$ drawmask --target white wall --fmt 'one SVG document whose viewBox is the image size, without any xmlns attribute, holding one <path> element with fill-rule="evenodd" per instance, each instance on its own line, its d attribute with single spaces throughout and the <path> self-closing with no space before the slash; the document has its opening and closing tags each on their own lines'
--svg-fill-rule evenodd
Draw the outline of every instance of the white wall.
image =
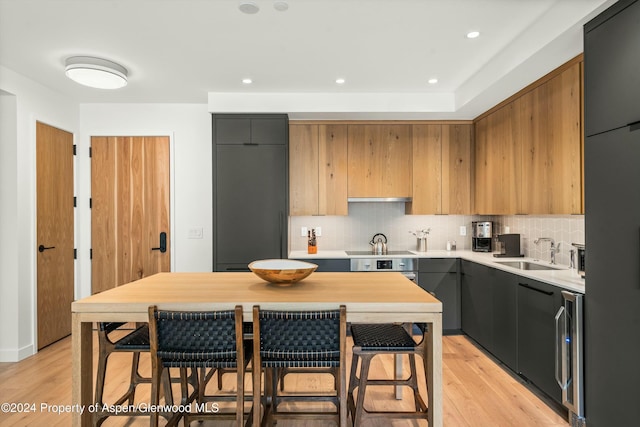
<svg viewBox="0 0 640 427">
<path fill-rule="evenodd" d="M 88 206 L 91 179 L 88 152 L 91 136 L 110 135 L 170 135 L 172 144 L 172 189 L 171 193 L 172 203 L 172 271 L 212 271 L 212 186 L 211 117 L 206 104 L 81 104 L 80 109 L 80 137 L 78 141 L 79 153 L 77 175 L 79 206 L 79 228 L 82 232 L 78 241 L 80 277 L 80 297 L 89 296 L 91 291 L 91 275 L 89 255 L 91 240 L 90 210 Z M 202 239 L 189 239 L 190 228 L 203 228 Z"/>
<path fill-rule="evenodd" d="M 1 295 L 8 295 L 13 305 L 12 310 L 2 313 L 0 328 L 0 361 L 15 361 L 35 353 L 36 303 L 36 226 L 35 203 L 36 199 L 35 170 L 35 122 L 40 121 L 77 134 L 79 110 L 77 105 L 63 96 L 4 67 L 0 67 L 0 88 L 4 93 L 1 105 L 2 125 L 8 120 L 8 130 L 3 130 L 0 140 L 2 155 L 0 159 L 0 169 L 5 170 L 2 174 L 0 201 L 2 219 L 7 219 L 10 225 L 2 225 L 14 231 L 2 235 L 2 253 L 9 251 L 13 267 L 0 269 L 0 283 Z"/>
</svg>

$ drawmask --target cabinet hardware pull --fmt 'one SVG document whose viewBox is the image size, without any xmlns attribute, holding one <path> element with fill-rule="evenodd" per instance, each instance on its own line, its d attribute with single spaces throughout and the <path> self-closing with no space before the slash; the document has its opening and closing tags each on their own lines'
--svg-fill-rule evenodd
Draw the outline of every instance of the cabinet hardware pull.
<svg viewBox="0 0 640 427">
<path fill-rule="evenodd" d="M 635 121 L 637 122 L 630 123 L 626 126 L 629 126 L 631 132 L 635 131 L 640 129 L 640 121 Z"/>
<path fill-rule="evenodd" d="M 553 295 L 554 292 L 550 291 L 545 291 L 534 287 L 525 283 L 519 283 L 519 285 L 528 289 L 530 289 L 537 292 L 542 293 L 549 296 Z"/>
</svg>

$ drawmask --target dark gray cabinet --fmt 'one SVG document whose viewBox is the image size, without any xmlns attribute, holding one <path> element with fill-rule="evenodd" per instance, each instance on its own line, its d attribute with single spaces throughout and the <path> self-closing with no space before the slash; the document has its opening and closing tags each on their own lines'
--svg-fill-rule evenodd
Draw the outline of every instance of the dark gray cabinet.
<svg viewBox="0 0 640 427">
<path fill-rule="evenodd" d="M 214 121 L 214 138 L 217 145 L 284 145 L 288 144 L 288 127 L 283 126 L 283 115 L 216 115 Z"/>
<path fill-rule="evenodd" d="M 516 299 L 517 292 L 514 281 L 517 276 L 495 269 L 470 262 L 462 261 L 461 282 L 462 330 L 509 367 L 515 370 L 517 361 L 516 347 L 517 339 L 517 322 Z"/>
<path fill-rule="evenodd" d="M 510 368 L 515 370 L 517 365 L 517 336 L 518 332 L 517 325 L 517 289 L 514 282 L 517 280 L 518 276 L 495 269 L 489 269 L 489 279 L 492 283 L 492 301 L 493 313 L 492 326 L 493 338 L 491 350 L 494 355 Z"/>
<path fill-rule="evenodd" d="M 475 263 L 463 260 L 461 263 L 461 325 L 464 332 L 488 350 L 491 345 L 492 339 L 492 288 L 487 276 L 488 268 Z"/>
<path fill-rule="evenodd" d="M 637 93 L 640 89 L 640 54 L 638 54 L 640 42 L 640 2 L 620 1 L 618 5 L 611 8 L 585 26 L 584 42 L 585 46 L 584 60 L 585 74 L 585 135 L 588 136 L 618 128 L 640 121 L 640 97 Z"/>
<path fill-rule="evenodd" d="M 587 425 L 591 427 L 626 426 L 638 425 L 640 413 L 637 396 L 640 373 L 638 369 L 640 310 L 640 196 L 640 126 L 625 126 L 640 120 L 640 1 L 620 0 L 585 26 L 585 126 L 587 130 L 585 141 L 585 185 L 586 291 L 584 301 L 585 331 L 585 413 Z"/>
<path fill-rule="evenodd" d="M 562 303 L 561 288 L 526 278 L 516 276 L 517 284 L 517 300 L 518 320 L 517 324 L 518 338 L 518 347 L 517 371 L 556 401 L 561 403 L 561 390 L 555 379 L 555 316 Z"/>
<path fill-rule="evenodd" d="M 248 271 L 248 264 L 256 259 L 286 258 L 287 250 L 288 182 L 288 140 L 287 136 L 288 122 L 286 114 L 278 117 L 268 116 L 265 120 L 259 116 L 247 116 L 213 115 L 213 133 L 214 137 L 213 152 L 213 265 L 214 271 Z M 276 141 L 277 135 L 279 144 L 254 143 L 256 135 L 252 128 L 259 128 L 260 141 Z M 251 137 L 246 143 L 229 142 L 239 140 L 243 130 Z M 266 129 L 273 130 L 274 136 L 266 136 Z M 253 126 L 255 121 L 261 122 L 259 126 Z M 264 126 L 264 121 L 270 122 Z"/>
<path fill-rule="evenodd" d="M 460 322 L 460 287 L 458 271 L 459 260 L 451 258 L 443 258 L 439 259 L 431 258 L 422 258 L 419 260 L 418 283 L 420 287 L 434 294 L 436 298 L 442 302 L 443 306 L 443 332 L 446 334 L 459 333 L 461 327 Z"/>
<path fill-rule="evenodd" d="M 350 272 L 350 259 L 347 258 L 341 259 L 299 259 L 302 261 L 313 263 L 318 265 L 317 272 Z"/>
</svg>

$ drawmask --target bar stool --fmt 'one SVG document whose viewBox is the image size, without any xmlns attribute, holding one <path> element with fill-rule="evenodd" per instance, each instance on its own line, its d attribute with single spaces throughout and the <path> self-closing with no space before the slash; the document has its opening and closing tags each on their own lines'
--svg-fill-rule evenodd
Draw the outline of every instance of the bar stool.
<svg viewBox="0 0 640 427">
<path fill-rule="evenodd" d="M 156 306 L 149 307 L 149 330 L 152 367 L 152 380 L 151 401 L 153 406 L 159 404 L 161 376 L 171 368 L 180 368 L 181 392 L 181 405 L 186 408 L 193 402 L 197 402 L 196 408 L 203 409 L 195 412 L 177 412 L 168 420 L 167 425 L 176 425 L 182 417 L 186 426 L 190 425 L 191 419 L 235 420 L 235 425 L 239 427 L 244 424 L 244 409 L 245 395 L 244 384 L 245 370 L 251 358 L 252 347 L 243 339 L 242 306 L 237 305 L 234 310 L 212 311 L 168 311 L 158 310 Z M 204 393 L 208 378 L 207 369 L 233 368 L 236 372 L 237 392 L 232 395 L 217 395 L 208 396 Z M 236 401 L 235 412 L 219 412 L 202 404 L 210 401 Z M 158 412 L 151 412 L 151 425 L 158 426 Z M 246 424 L 250 423 L 253 412 L 249 409 Z M 189 385 L 194 389 L 189 393 Z M 192 375 L 186 374 L 189 368 Z"/>
<path fill-rule="evenodd" d="M 150 346 L 148 324 L 139 325 L 133 331 L 114 341 L 110 336 L 114 332 L 123 330 L 118 329 L 126 323 L 120 322 L 99 322 L 97 327 L 99 350 L 95 395 L 95 400 L 98 410 L 94 411 L 92 415 L 94 426 L 100 426 L 108 416 L 118 415 L 114 412 L 102 410 L 105 406 L 103 400 L 107 364 L 110 354 L 117 352 L 132 353 L 132 361 L 129 388 L 113 405 L 121 405 L 126 401 L 130 406 L 134 402 L 136 387 L 143 383 L 151 383 L 151 378 L 141 376 L 138 369 L 141 352 L 149 352 Z M 148 413 L 125 413 L 119 412 L 118 414 L 130 416 L 141 415 L 148 415 Z"/>
<path fill-rule="evenodd" d="M 254 357 L 253 361 L 254 425 L 272 425 L 279 419 L 330 419 L 336 421 L 339 426 L 345 426 L 347 421 L 346 388 L 346 306 L 333 310 L 307 311 L 283 311 L 261 310 L 259 306 L 253 306 Z M 297 371 L 315 372 L 319 369 L 334 368 L 338 370 L 336 394 L 284 395 L 278 393 L 279 370 L 293 368 Z M 332 402 L 336 407 L 336 412 L 316 411 L 283 411 L 278 407 L 282 402 Z M 261 399 L 261 368 L 264 368 L 264 399 Z M 264 415 L 260 417 L 260 400 L 264 403 Z"/>
<path fill-rule="evenodd" d="M 428 409 L 423 398 L 419 392 L 415 359 L 416 354 L 422 357 L 424 353 L 424 339 L 417 343 L 407 331 L 403 325 L 397 324 L 351 324 L 351 331 L 354 343 L 348 395 L 348 405 L 354 426 L 359 426 L 363 420 L 372 418 L 397 419 L 427 419 Z M 410 387 L 413 391 L 415 407 L 415 411 L 370 411 L 365 408 L 364 403 L 366 391 L 368 385 L 375 386 L 392 386 L 401 385 Z M 407 379 L 372 379 L 368 378 L 371 360 L 376 356 L 383 354 L 399 355 L 407 354 L 409 359 L 410 375 Z M 360 376 L 357 375 L 358 360 L 361 360 Z M 353 391 L 358 388 L 357 402 L 354 400 Z"/>
</svg>

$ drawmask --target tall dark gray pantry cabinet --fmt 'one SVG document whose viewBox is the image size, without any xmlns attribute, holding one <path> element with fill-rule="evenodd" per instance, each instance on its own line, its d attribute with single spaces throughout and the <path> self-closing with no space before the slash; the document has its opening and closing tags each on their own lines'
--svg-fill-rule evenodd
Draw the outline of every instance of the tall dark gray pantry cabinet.
<svg viewBox="0 0 640 427">
<path fill-rule="evenodd" d="M 585 102 L 585 217 L 586 239 L 585 346 L 585 415 L 587 427 L 623 427 L 640 425 L 640 70 L 640 1 L 621 0 L 584 26 Z"/>
<path fill-rule="evenodd" d="M 212 114 L 213 156 L 213 271 L 249 271 L 248 264 L 257 259 L 287 258 L 288 200 L 288 116 L 284 114 L 262 115 Z"/>
</svg>

